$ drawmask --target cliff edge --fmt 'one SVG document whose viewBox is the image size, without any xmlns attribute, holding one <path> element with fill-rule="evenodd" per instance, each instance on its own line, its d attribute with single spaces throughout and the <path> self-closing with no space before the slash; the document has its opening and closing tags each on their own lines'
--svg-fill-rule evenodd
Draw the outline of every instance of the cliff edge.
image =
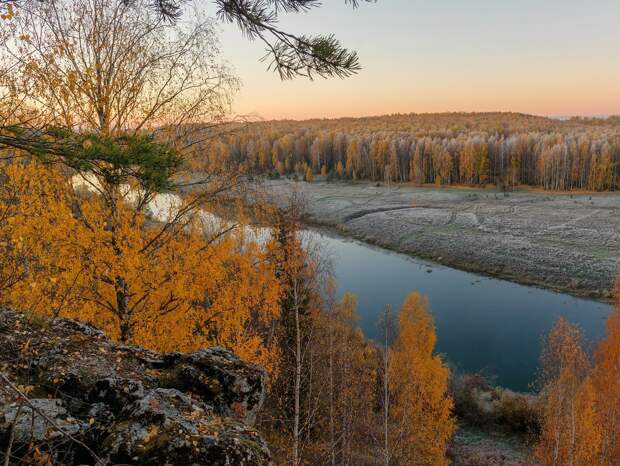
<svg viewBox="0 0 620 466">
<path fill-rule="evenodd" d="M 191 353 L 157 353 L 138 347 L 116 345 L 94 327 L 72 320 L 60 318 L 45 320 L 0 308 L 0 459 L 8 453 L 11 465 L 25 463 L 76 465 L 92 464 L 191 465 L 238 465 L 259 466 L 272 464 L 269 449 L 257 431 L 251 427 L 262 404 L 266 387 L 266 374 L 262 368 L 242 362 L 231 353 L 221 348 L 210 348 Z"/>
</svg>

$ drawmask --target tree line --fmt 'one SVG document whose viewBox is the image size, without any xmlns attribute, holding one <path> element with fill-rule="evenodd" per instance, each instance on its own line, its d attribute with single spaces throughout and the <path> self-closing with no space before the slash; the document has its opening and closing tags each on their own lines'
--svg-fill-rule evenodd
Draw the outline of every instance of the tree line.
<svg viewBox="0 0 620 466">
<path fill-rule="evenodd" d="M 620 123 L 619 118 L 555 120 L 518 114 L 450 114 L 400 115 L 361 119 L 315 120 L 295 122 L 251 123 L 234 134 L 225 134 L 210 144 L 207 155 L 199 154 L 197 163 L 208 164 L 211 158 L 241 165 L 248 171 L 276 176 L 292 176 L 310 181 L 318 177 L 342 180 L 364 180 L 445 185 L 457 184 L 480 185 L 494 184 L 506 189 L 521 185 L 536 186 L 551 190 L 616 190 L 620 182 Z"/>
</svg>

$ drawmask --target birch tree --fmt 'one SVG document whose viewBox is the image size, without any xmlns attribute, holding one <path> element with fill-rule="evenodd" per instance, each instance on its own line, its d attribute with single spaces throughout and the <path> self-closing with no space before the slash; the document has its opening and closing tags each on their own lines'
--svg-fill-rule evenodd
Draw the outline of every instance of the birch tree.
<svg viewBox="0 0 620 466">
<path fill-rule="evenodd" d="M 389 436 L 392 446 L 392 464 L 406 465 L 413 464 L 448 465 L 445 455 L 448 442 L 455 430 L 455 421 L 452 414 L 453 402 L 448 393 L 449 370 L 434 352 L 436 337 L 432 318 L 428 312 L 426 299 L 416 292 L 406 296 L 398 317 L 398 335 L 392 347 L 390 356 L 391 364 L 388 370 L 389 391 L 392 397 L 389 412 L 392 428 Z"/>
</svg>

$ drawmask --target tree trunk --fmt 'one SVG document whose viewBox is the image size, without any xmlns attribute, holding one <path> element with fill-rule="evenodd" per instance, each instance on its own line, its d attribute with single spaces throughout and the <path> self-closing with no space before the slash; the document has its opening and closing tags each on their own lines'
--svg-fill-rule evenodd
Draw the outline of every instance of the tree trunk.
<svg viewBox="0 0 620 466">
<path fill-rule="evenodd" d="M 335 441 L 334 410 L 334 355 L 333 332 L 333 326 L 335 325 L 334 318 L 334 310 L 332 304 L 329 326 L 329 417 L 330 439 L 330 453 L 332 466 L 336 466 Z"/>
<path fill-rule="evenodd" d="M 117 313 L 120 323 L 120 339 L 123 344 L 128 343 L 131 339 L 132 335 L 131 328 L 129 304 L 129 291 L 128 286 L 124 278 L 120 277 L 116 277 L 116 299 Z"/>
<path fill-rule="evenodd" d="M 294 297 L 295 319 L 295 345 L 295 372 L 294 395 L 294 408 L 293 449 L 293 466 L 300 466 L 299 440 L 300 410 L 301 371 L 301 344 L 300 325 L 299 306 L 298 287 L 295 279 L 295 283 L 293 287 Z"/>
<path fill-rule="evenodd" d="M 384 398 L 383 403 L 384 407 L 383 411 L 384 431 L 384 466 L 389 466 L 390 461 L 389 446 L 389 393 L 388 366 L 389 362 L 388 358 L 389 344 L 389 340 L 390 310 L 387 306 L 385 311 L 384 334 L 384 349 L 383 362 L 384 382 L 383 380 Z"/>
</svg>

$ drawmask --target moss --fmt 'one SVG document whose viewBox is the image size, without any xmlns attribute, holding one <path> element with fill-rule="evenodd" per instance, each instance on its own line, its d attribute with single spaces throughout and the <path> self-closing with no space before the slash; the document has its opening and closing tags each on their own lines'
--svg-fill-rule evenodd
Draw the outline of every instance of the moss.
<svg viewBox="0 0 620 466">
<path fill-rule="evenodd" d="M 179 375 L 178 370 L 173 368 L 173 369 L 162 372 L 158 379 L 158 385 L 162 388 L 175 388 L 179 386 Z"/>
<path fill-rule="evenodd" d="M 45 317 L 27 310 L 24 315 L 28 323 L 29 324 L 36 329 L 42 330 L 46 330 L 49 326 L 49 319 Z"/>
</svg>

